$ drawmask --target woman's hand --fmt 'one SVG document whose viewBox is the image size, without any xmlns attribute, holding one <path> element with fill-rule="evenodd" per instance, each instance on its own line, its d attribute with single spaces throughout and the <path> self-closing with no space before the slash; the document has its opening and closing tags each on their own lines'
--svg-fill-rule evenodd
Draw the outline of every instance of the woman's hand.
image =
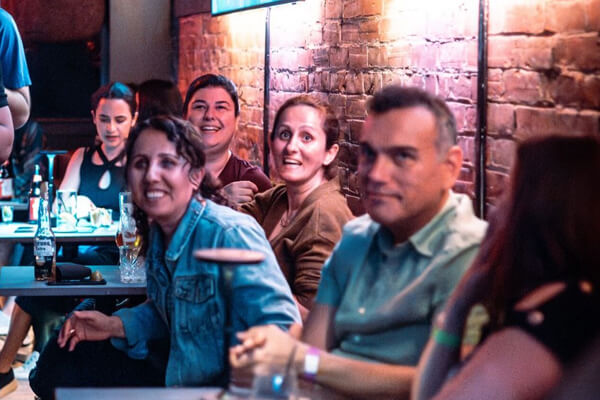
<svg viewBox="0 0 600 400">
<path fill-rule="evenodd" d="M 258 187 L 254 183 L 250 181 L 234 181 L 223 187 L 223 189 L 227 196 L 229 200 L 233 202 L 238 205 L 243 203 L 248 202 L 253 200 L 255 195 L 258 191 Z"/>
<path fill-rule="evenodd" d="M 67 320 L 64 324 L 59 333 L 58 340 L 59 347 L 63 348 L 68 344 L 69 351 L 72 351 L 80 341 L 98 341 L 105 340 L 112 337 L 124 337 L 125 333 L 121 319 L 114 316 L 108 316 L 97 311 L 75 311 Z"/>
</svg>

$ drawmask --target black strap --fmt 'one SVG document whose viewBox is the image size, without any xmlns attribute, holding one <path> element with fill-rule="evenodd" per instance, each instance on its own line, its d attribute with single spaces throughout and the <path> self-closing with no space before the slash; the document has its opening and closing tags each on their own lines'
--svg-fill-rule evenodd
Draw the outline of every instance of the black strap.
<svg viewBox="0 0 600 400">
<path fill-rule="evenodd" d="M 101 147 L 101 145 L 97 145 L 95 150 L 96 150 L 103 163 L 107 168 L 107 169 L 113 166 L 119 161 L 120 161 L 124 158 L 125 154 L 125 149 L 122 150 L 114 159 L 109 161 L 106 156 Z"/>
</svg>

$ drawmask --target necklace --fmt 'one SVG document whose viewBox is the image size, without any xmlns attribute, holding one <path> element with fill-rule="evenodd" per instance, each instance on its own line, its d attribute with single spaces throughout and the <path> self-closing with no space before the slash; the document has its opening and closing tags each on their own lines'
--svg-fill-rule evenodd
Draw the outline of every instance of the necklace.
<svg viewBox="0 0 600 400">
<path fill-rule="evenodd" d="M 288 209 L 286 209 L 279 222 L 280 226 L 284 228 L 288 227 L 291 223 L 296 215 L 297 211 L 291 213 L 290 214 Z"/>
</svg>

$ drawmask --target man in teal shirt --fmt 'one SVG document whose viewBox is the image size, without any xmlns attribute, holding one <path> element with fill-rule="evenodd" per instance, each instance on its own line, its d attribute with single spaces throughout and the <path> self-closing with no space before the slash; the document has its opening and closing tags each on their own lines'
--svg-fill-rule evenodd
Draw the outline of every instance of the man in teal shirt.
<svg viewBox="0 0 600 400">
<path fill-rule="evenodd" d="M 240 335 L 243 344 L 231 350 L 232 363 L 239 368 L 284 358 L 295 345 L 296 368 L 307 378 L 343 394 L 366 398 L 408 397 L 417 362 L 430 333 L 431 322 L 475 256 L 486 229 L 486 223 L 474 216 L 470 198 L 451 191 L 462 166 L 462 151 L 456 144 L 456 125 L 453 115 L 443 101 L 419 89 L 389 86 L 376 93 L 369 106 L 369 113 L 361 136 L 358 172 L 363 200 L 367 214 L 348 223 L 341 239 L 324 267 L 315 305 L 302 332 L 302 343 L 272 327 L 256 327 Z"/>
</svg>

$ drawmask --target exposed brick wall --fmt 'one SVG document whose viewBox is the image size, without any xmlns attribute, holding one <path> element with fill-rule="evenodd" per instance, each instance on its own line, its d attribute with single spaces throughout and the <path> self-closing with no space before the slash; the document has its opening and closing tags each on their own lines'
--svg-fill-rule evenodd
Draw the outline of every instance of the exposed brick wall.
<svg viewBox="0 0 600 400">
<path fill-rule="evenodd" d="M 457 189 L 473 194 L 475 180 L 474 137 L 476 122 L 477 38 L 478 0 L 454 0 L 409 2 L 398 0 L 308 0 L 297 4 L 274 7 L 271 12 L 271 121 L 274 110 L 287 98 L 301 92 L 310 92 L 328 101 L 342 118 L 343 136 L 340 175 L 350 201 L 354 204 L 358 197 L 355 173 L 356 168 L 357 136 L 365 116 L 365 105 L 370 95 L 384 85 L 394 82 L 420 86 L 445 98 L 456 115 L 460 133 L 459 143 L 465 153 L 465 161 Z M 493 204 L 505 187 L 517 143 L 525 138 L 544 133 L 599 133 L 600 107 L 600 0 L 490 0 L 489 47 L 488 201 Z M 211 71 L 229 75 L 240 86 L 243 111 L 235 151 L 242 156 L 258 162 L 262 159 L 262 113 L 265 10 L 255 10 L 216 18 L 201 14 L 180 19 L 180 66 L 179 85 L 183 92 L 194 76 Z"/>
</svg>

